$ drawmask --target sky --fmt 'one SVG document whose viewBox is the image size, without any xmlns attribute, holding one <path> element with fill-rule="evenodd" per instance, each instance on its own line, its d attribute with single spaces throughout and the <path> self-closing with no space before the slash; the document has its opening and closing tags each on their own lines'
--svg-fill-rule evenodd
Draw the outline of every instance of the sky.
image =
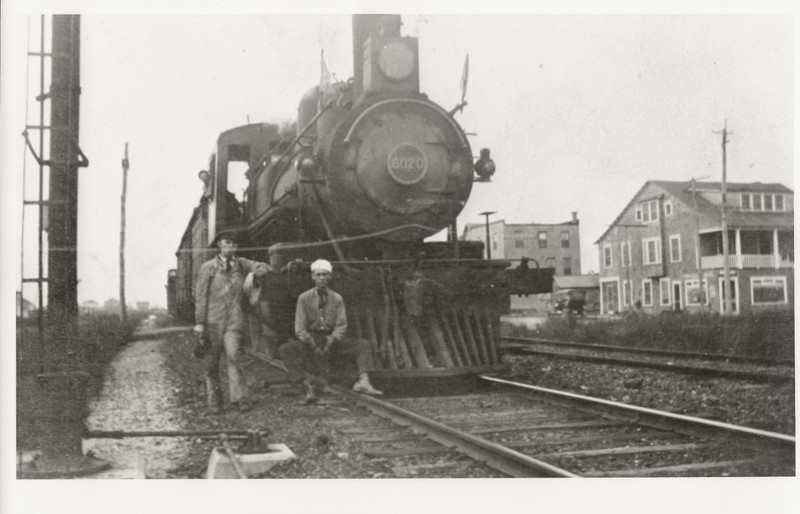
<svg viewBox="0 0 800 514">
<path fill-rule="evenodd" d="M 516 223 L 557 223 L 569 221 L 574 210 L 579 218 L 582 272 L 598 270 L 596 240 L 646 180 L 722 179 L 721 128 L 728 127 L 727 170 L 729 182 L 779 182 L 793 189 L 795 27 L 790 15 L 668 14 L 465 14 L 404 14 L 402 33 L 419 37 L 421 91 L 448 110 L 460 101 L 460 83 L 465 56 L 469 54 L 468 106 L 455 118 L 470 135 L 473 154 L 488 146 L 498 168 L 490 184 L 478 183 L 458 220 L 459 232 L 466 223 L 483 223 L 482 211 L 497 211 L 490 219 Z M 280 122 L 295 119 L 299 98 L 319 81 L 321 49 L 328 69 L 340 80 L 352 76 L 351 10 L 335 14 L 98 14 L 88 8 L 81 19 L 81 73 L 80 144 L 91 164 L 79 173 L 78 303 L 119 297 L 119 240 L 123 150 L 130 145 L 126 215 L 126 295 L 129 305 L 141 300 L 164 306 L 167 270 L 175 267 L 175 249 L 202 191 L 196 172 L 206 167 L 218 133 L 249 122 Z M 31 155 L 24 157 L 22 131 L 27 120 L 39 118 L 35 97 L 38 75 L 27 71 L 27 39 L 38 48 L 38 17 L 25 18 L 16 4 L 15 22 L 3 41 L 3 164 L 15 172 L 15 204 L 22 201 L 22 170 L 27 168 L 29 189 L 36 171 Z M 3 235 L 14 234 L 17 276 L 36 273 L 36 249 L 30 226 L 25 231 L 24 262 L 19 266 L 20 221 Z M 27 208 L 27 225 L 35 218 L 35 209 Z"/>
</svg>

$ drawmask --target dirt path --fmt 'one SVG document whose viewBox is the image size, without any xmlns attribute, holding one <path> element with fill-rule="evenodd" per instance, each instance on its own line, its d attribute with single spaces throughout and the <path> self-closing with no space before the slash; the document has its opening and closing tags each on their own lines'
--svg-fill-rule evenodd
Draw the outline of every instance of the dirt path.
<svg viewBox="0 0 800 514">
<path fill-rule="evenodd" d="M 101 393 L 90 405 L 90 414 L 86 422 L 88 430 L 175 430 L 185 428 L 175 401 L 172 384 L 167 376 L 160 347 L 165 343 L 165 339 L 133 342 L 118 355 L 109 367 Z M 84 441 L 84 451 L 92 451 L 96 456 L 112 462 L 112 470 L 92 478 L 176 478 L 181 475 L 170 472 L 177 461 L 191 450 L 192 443 L 183 438 L 153 438 L 89 439 Z"/>
</svg>

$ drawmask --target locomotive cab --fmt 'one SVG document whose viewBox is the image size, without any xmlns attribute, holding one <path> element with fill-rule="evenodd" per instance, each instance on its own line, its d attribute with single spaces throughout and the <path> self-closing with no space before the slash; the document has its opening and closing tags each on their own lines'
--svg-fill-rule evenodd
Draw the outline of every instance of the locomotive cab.
<svg viewBox="0 0 800 514">
<path fill-rule="evenodd" d="M 207 232 L 208 242 L 212 241 L 219 226 L 240 226 L 246 217 L 244 210 L 252 189 L 249 175 L 249 171 L 257 166 L 275 144 L 278 138 L 276 125 L 260 123 L 237 127 L 222 133 L 218 138 L 215 150 L 209 160 L 208 176 L 204 183 L 204 194 L 208 202 L 208 228 Z"/>
</svg>

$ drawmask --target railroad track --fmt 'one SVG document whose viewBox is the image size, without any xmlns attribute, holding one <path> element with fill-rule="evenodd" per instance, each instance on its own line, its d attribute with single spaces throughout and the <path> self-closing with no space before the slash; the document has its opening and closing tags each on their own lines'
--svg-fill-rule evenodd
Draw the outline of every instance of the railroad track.
<svg viewBox="0 0 800 514">
<path fill-rule="evenodd" d="M 530 338 L 505 336 L 503 342 L 530 344 L 544 344 L 559 347 L 585 349 L 643 355 L 649 355 L 674 358 L 729 362 L 759 365 L 777 365 L 794 366 L 794 360 L 788 359 L 766 358 L 711 353 L 678 351 L 633 347 L 587 343 L 539 338 Z"/>
<path fill-rule="evenodd" d="M 795 438 L 791 436 L 547 389 L 488 376 L 480 376 L 487 385 L 478 392 L 463 395 L 383 399 L 361 395 L 335 385 L 328 386 L 329 392 L 368 409 L 378 416 L 365 419 L 332 421 L 334 428 L 359 444 L 365 458 L 406 459 L 411 463 L 394 471 L 400 476 L 439 470 L 439 475 L 453 469 L 453 477 L 466 458 L 485 464 L 499 476 L 527 477 L 762 476 L 795 476 Z"/>
<path fill-rule="evenodd" d="M 680 352 L 602 345 L 525 338 L 505 337 L 501 343 L 501 351 L 508 353 L 535 355 L 572 360 L 637 367 L 643 367 L 714 378 L 726 378 L 764 382 L 786 382 L 794 379 L 794 363 L 790 361 L 771 359 L 748 358 L 739 356 L 727 356 L 715 354 L 702 354 L 694 352 Z M 705 363 L 692 362 L 701 359 L 709 362 Z M 627 356 L 621 358 L 620 353 Z"/>
</svg>

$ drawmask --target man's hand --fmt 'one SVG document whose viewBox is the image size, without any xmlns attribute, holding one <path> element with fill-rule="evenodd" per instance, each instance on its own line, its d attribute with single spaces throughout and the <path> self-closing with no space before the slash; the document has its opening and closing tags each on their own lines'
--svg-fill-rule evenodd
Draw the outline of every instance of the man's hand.
<svg viewBox="0 0 800 514">
<path fill-rule="evenodd" d="M 200 334 L 202 334 L 204 331 L 204 324 L 196 324 L 193 329 L 195 333 Z"/>
<path fill-rule="evenodd" d="M 335 341 L 334 337 L 330 335 L 326 337 L 326 343 L 322 351 L 322 355 L 326 355 L 329 354 L 332 349 L 332 348 L 335 343 Z"/>
<path fill-rule="evenodd" d="M 249 272 L 244 279 L 243 288 L 244 293 L 249 294 L 253 287 L 254 276 L 253 272 Z"/>
</svg>

